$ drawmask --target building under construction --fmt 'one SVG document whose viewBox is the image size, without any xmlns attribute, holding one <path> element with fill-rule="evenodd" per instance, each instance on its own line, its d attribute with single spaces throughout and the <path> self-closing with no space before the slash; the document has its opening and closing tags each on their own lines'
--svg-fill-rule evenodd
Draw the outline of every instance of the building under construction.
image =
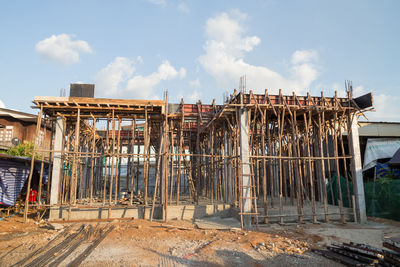
<svg viewBox="0 0 400 267">
<path fill-rule="evenodd" d="M 243 228 L 257 223 L 319 221 L 339 220 L 344 223 L 348 220 L 364 221 L 366 217 L 357 121 L 363 110 L 372 106 L 372 93 L 353 100 L 351 85 L 346 97 L 309 96 L 283 95 L 269 95 L 266 89 L 264 95 L 235 90 L 221 105 L 196 103 L 187 105 L 183 100 L 178 104 L 170 104 L 166 93 L 163 100 L 142 100 L 93 98 L 94 85 L 73 85 L 75 93 L 77 88 L 89 88 L 93 92 L 85 97 L 81 95 L 66 97 L 35 97 L 33 102 L 39 110 L 37 133 L 43 120 L 53 127 L 53 144 L 50 150 L 36 146 L 35 151 L 39 156 L 50 154 L 51 164 L 50 191 L 45 203 L 39 202 L 39 206 L 50 208 L 50 220 L 64 220 L 131 217 L 151 219 L 194 218 L 212 214 L 227 213 L 240 218 Z"/>
</svg>

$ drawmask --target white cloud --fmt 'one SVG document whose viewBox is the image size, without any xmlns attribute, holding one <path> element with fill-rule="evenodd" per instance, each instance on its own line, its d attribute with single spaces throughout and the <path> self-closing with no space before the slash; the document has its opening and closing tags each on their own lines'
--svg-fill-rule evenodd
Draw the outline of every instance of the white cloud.
<svg viewBox="0 0 400 267">
<path fill-rule="evenodd" d="M 200 88 L 201 84 L 200 83 L 199 78 L 196 79 L 189 82 L 189 84 L 190 86 L 196 88 Z"/>
<path fill-rule="evenodd" d="M 5 108 L 5 105 L 3 101 L 1 99 L 0 101 L 0 108 Z"/>
<path fill-rule="evenodd" d="M 354 88 L 353 89 L 353 95 L 354 97 L 358 97 L 363 95 L 367 93 L 365 90 L 364 86 L 358 86 Z"/>
<path fill-rule="evenodd" d="M 136 58 L 136 62 L 141 63 L 143 63 L 143 60 L 141 56 L 139 56 Z"/>
<path fill-rule="evenodd" d="M 185 102 L 190 103 L 195 103 L 199 100 L 201 100 L 202 93 L 198 91 L 201 85 L 200 82 L 199 78 L 194 79 L 196 80 L 189 81 L 189 86 L 192 88 L 182 91 L 181 89 L 176 95 L 172 97 L 178 102 L 183 98 Z"/>
<path fill-rule="evenodd" d="M 166 5 L 166 0 L 147 0 L 149 3 L 165 7 Z"/>
<path fill-rule="evenodd" d="M 246 19 L 247 15 L 237 10 L 228 13 L 221 13 L 214 17 L 207 20 L 205 30 L 207 40 L 204 46 L 205 54 L 199 57 L 199 62 L 206 72 L 213 76 L 221 87 L 231 89 L 237 87 L 240 77 L 246 74 L 247 84 L 247 89 L 251 89 L 257 92 L 263 92 L 265 88 L 269 89 L 271 93 L 277 93 L 277 89 L 281 88 L 287 93 L 294 91 L 301 93 L 305 89 L 316 79 L 318 73 L 313 63 L 317 58 L 317 52 L 312 50 L 299 50 L 294 52 L 291 59 L 291 64 L 288 69 L 289 75 L 286 77 L 264 66 L 251 65 L 245 61 L 245 54 L 253 49 L 262 42 L 258 36 L 246 36 L 246 31 L 243 24 Z"/>
<path fill-rule="evenodd" d="M 369 120 L 374 121 L 400 121 L 400 107 L 399 103 L 400 101 L 400 97 L 391 95 L 380 94 L 378 95 L 374 95 L 374 107 L 376 111 L 374 112 L 367 112 L 366 115 Z"/>
<path fill-rule="evenodd" d="M 158 67 L 158 70 L 146 76 L 140 75 L 134 75 L 135 69 L 135 62 L 127 58 L 121 57 L 117 57 L 97 74 L 95 81 L 96 81 L 96 86 L 101 94 L 111 96 L 116 96 L 125 95 L 134 98 L 156 98 L 155 91 L 162 81 L 166 81 L 178 78 L 180 79 L 184 78 L 186 74 L 186 70 L 183 67 L 178 70 L 173 67 L 168 60 L 164 60 Z"/>
<path fill-rule="evenodd" d="M 177 7 L 179 11 L 183 12 L 184 13 L 189 13 L 190 11 L 190 10 L 186 3 L 184 2 L 180 2 Z"/>
<path fill-rule="evenodd" d="M 296 51 L 292 56 L 292 62 L 293 64 L 306 63 L 308 62 L 317 60 L 318 56 L 316 52 L 317 51 L 311 50 L 298 50 L 300 51 Z"/>
<path fill-rule="evenodd" d="M 92 49 L 86 41 L 80 40 L 70 40 L 74 35 L 62 34 L 54 35 L 38 42 L 35 47 L 37 53 L 44 59 L 58 63 L 65 64 L 70 64 L 74 63 L 79 62 L 80 53 L 92 53 Z"/>
<path fill-rule="evenodd" d="M 200 92 L 196 89 L 192 90 L 187 90 L 183 92 L 181 91 L 176 95 L 175 99 L 178 103 L 183 98 L 185 103 L 195 103 L 199 100 L 201 100 L 202 93 Z"/>
<path fill-rule="evenodd" d="M 187 96 L 187 99 L 190 101 L 187 103 L 195 103 L 199 100 L 200 100 L 202 94 L 197 89 L 193 91 Z"/>
<path fill-rule="evenodd" d="M 99 71 L 96 77 L 96 87 L 98 91 L 106 95 L 115 95 L 120 89 L 121 83 L 125 81 L 132 76 L 135 70 L 134 63 L 133 61 L 127 58 L 121 57 L 116 57 L 113 62 L 109 63 L 106 67 Z"/>
</svg>

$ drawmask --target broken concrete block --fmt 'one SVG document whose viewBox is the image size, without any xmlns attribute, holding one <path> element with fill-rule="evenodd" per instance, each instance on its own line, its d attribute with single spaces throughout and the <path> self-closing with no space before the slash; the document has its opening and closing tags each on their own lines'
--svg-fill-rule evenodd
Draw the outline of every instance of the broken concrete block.
<svg viewBox="0 0 400 267">
<path fill-rule="evenodd" d="M 57 223 L 50 223 L 49 226 L 51 229 L 56 230 L 60 230 L 64 228 L 65 227 L 61 224 Z"/>
</svg>

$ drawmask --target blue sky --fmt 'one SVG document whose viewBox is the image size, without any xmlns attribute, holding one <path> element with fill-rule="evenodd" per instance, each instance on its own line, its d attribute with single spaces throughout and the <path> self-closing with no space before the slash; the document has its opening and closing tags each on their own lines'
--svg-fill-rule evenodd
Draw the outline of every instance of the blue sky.
<svg viewBox="0 0 400 267">
<path fill-rule="evenodd" d="M 69 84 L 75 82 L 96 83 L 96 97 L 119 98 L 162 98 L 164 90 L 169 90 L 170 102 L 178 102 L 182 96 L 186 102 L 194 102 L 198 99 L 207 104 L 214 98 L 221 104 L 224 92 L 229 92 L 238 87 L 240 76 L 246 75 L 248 88 L 260 93 L 267 87 L 272 95 L 281 87 L 287 95 L 294 91 L 300 95 L 308 91 L 317 96 L 323 90 L 328 97 L 336 90 L 343 95 L 345 80 L 352 80 L 356 96 L 371 91 L 375 97 L 376 112 L 367 113 L 368 118 L 375 121 L 400 121 L 400 30 L 400 1 L 270 1 L 266 0 L 242 1 L 195 1 L 143 0 L 133 1 L 4 1 L 0 2 L 0 101 L 8 108 L 31 112 L 31 102 L 35 96 L 59 96 L 61 88 L 69 89 Z"/>
</svg>

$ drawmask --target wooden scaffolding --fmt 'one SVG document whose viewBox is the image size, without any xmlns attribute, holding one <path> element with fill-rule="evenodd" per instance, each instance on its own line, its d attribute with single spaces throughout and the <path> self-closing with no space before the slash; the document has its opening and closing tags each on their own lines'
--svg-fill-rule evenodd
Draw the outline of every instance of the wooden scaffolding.
<svg viewBox="0 0 400 267">
<path fill-rule="evenodd" d="M 236 91 L 226 99 L 223 105 L 204 105 L 199 101 L 195 104 L 168 104 L 168 92 L 162 100 L 140 100 L 73 97 L 35 97 L 33 102 L 39 110 L 37 133 L 39 133 L 42 119 L 53 127 L 53 147 L 48 151 L 36 146 L 34 151 L 37 157 L 50 153 L 52 168 L 45 202 L 40 199 L 42 184 L 40 184 L 38 207 L 68 207 L 70 213 L 72 208 L 86 207 L 107 208 L 109 218 L 113 207 L 142 205 L 152 220 L 155 206 L 163 206 L 163 219 L 167 219 L 168 205 L 177 205 L 181 203 L 227 203 L 237 208 L 243 226 L 253 223 L 267 223 L 276 217 L 281 223 L 294 214 L 285 214 L 285 205 L 296 207 L 295 215 L 299 223 L 308 218 L 315 223 L 322 214 L 325 221 L 330 221 L 329 204 L 339 206 L 340 221 L 346 222 L 344 202 L 363 218 L 363 193 L 360 188 L 360 164 L 356 125 L 358 114 L 367 107 L 372 106 L 372 94 L 368 99 L 371 103 L 366 105 L 353 99 L 351 87 L 346 98 L 325 97 L 323 93 L 319 96 L 276 95 L 248 93 Z M 304 212 L 304 205 L 310 205 L 311 211 Z M 278 209 L 278 213 L 271 214 L 270 209 Z M 323 206 L 322 212 L 316 208 L 319 204 Z M 339 191 L 333 188 L 346 188 Z"/>
</svg>

